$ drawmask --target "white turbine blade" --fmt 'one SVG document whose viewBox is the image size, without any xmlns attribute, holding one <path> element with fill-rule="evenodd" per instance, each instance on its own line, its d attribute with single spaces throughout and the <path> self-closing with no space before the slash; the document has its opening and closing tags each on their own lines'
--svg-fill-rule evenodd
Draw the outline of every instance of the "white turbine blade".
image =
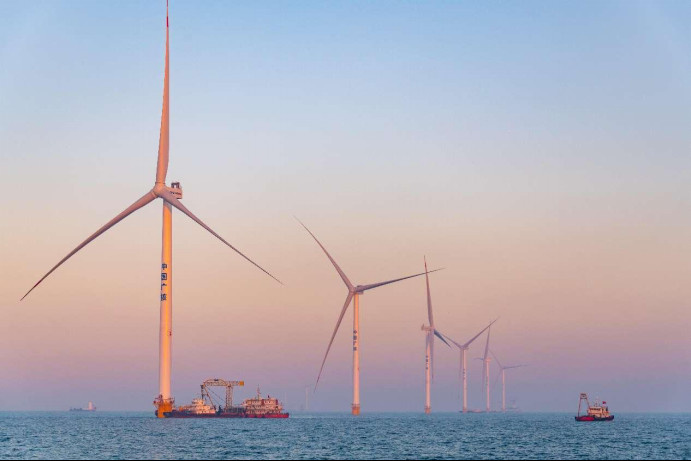
<svg viewBox="0 0 691 461">
<path fill-rule="evenodd" d="M 449 336 L 442 333 L 440 333 L 445 339 L 449 341 L 453 344 L 460 349 L 464 349 L 464 345 L 462 345 L 457 342 L 451 338 Z"/>
<path fill-rule="evenodd" d="M 338 319 L 327 348 L 320 369 L 315 386 L 314 390 L 316 391 L 327 357 L 343 318 L 347 310 L 354 295 L 354 292 L 349 292 L 341 312 Z"/>
<path fill-rule="evenodd" d="M 156 176 L 156 183 L 164 184 L 167 173 L 169 158 L 169 35 L 168 12 L 168 7 L 167 5 L 166 26 L 166 45 L 165 60 L 164 83 L 162 111 L 160 132 L 158 158 Z"/>
<path fill-rule="evenodd" d="M 72 256 L 92 241 L 126 217 L 135 211 L 141 208 L 152 201 L 157 198 L 155 194 L 151 191 L 150 191 L 99 229 L 74 249 L 66 256 L 61 260 L 47 273 L 22 297 L 20 301 L 24 299 L 34 289 L 55 270 Z"/>
<path fill-rule="evenodd" d="M 490 351 L 492 355 L 496 361 L 500 369 L 506 369 L 511 367 L 503 367 L 501 363 L 494 352 L 492 351 L 494 350 L 490 350 Z"/>
<path fill-rule="evenodd" d="M 509 366 L 502 368 L 506 370 L 511 369 L 517 368 L 526 367 L 527 365 L 522 364 L 520 365 Z"/>
<path fill-rule="evenodd" d="M 483 359 L 484 360 L 486 361 L 488 357 L 489 347 L 489 342 L 490 338 L 491 328 L 489 328 L 487 334 L 487 338 L 485 350 L 484 354 Z"/>
<path fill-rule="evenodd" d="M 349 290 L 351 292 L 353 288 L 352 284 L 345 274 L 338 265 L 325 248 L 311 231 L 296 217 L 295 218 L 305 229 L 314 239 L 324 252 L 333 265 L 336 270 Z"/>
<path fill-rule="evenodd" d="M 284 284 L 271 274 L 249 258 L 228 242 L 199 219 L 176 198 L 172 196 L 160 195 L 164 200 L 185 214 L 233 250 L 260 270 L 281 284 Z"/>
<path fill-rule="evenodd" d="M 426 261 L 426 257 L 424 257 L 425 275 L 426 279 L 427 299 L 428 315 L 429 323 L 430 327 L 434 330 L 434 323 L 432 307 L 430 287 L 429 280 L 429 275 L 427 266 Z"/>
<path fill-rule="evenodd" d="M 434 329 L 434 335 L 435 335 L 441 340 L 449 347 L 451 347 L 447 341 L 446 342 L 445 335 L 444 335 L 438 331 L 439 330 Z"/>
<path fill-rule="evenodd" d="M 431 273 L 444 269 L 442 268 L 430 271 L 404 277 L 379 283 L 361 286 L 357 287 L 359 292 L 363 292 L 374 288 L 393 283 L 412 278 L 429 273 Z"/>
<path fill-rule="evenodd" d="M 483 329 L 467 342 L 461 347 L 467 348 L 473 342 L 485 331 L 491 327 L 498 319 L 493 320 L 488 326 Z"/>
<path fill-rule="evenodd" d="M 491 391 L 494 392 L 494 388 L 495 389 L 502 371 L 500 369 L 496 376 L 495 380 L 492 385 L 491 387 Z"/>
</svg>

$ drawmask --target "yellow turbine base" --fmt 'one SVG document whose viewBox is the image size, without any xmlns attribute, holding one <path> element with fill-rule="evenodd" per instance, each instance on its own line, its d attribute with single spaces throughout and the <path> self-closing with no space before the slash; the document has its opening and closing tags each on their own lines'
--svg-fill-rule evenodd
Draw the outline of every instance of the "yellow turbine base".
<svg viewBox="0 0 691 461">
<path fill-rule="evenodd" d="M 360 405 L 352 405 L 352 415 L 359 415 L 360 413 Z"/>
<path fill-rule="evenodd" d="M 173 408 L 174 400 L 173 398 L 169 399 L 163 399 L 159 397 L 154 402 L 156 409 L 155 415 L 159 418 L 165 418 L 167 413 L 172 412 Z"/>
</svg>

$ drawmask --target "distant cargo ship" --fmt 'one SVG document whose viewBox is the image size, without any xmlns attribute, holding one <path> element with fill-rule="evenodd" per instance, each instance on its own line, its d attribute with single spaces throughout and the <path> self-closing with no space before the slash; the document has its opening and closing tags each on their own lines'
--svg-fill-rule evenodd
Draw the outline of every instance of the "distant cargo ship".
<svg viewBox="0 0 691 461">
<path fill-rule="evenodd" d="M 88 412 L 92 412 L 96 411 L 96 407 L 94 406 L 93 402 L 89 401 L 86 409 L 82 408 L 70 408 L 69 412 L 70 411 L 75 412 L 81 412 L 83 411 Z"/>
<path fill-rule="evenodd" d="M 288 418 L 290 414 L 283 411 L 283 407 L 279 400 L 270 396 L 263 398 L 258 387 L 256 397 L 247 399 L 239 406 L 234 406 L 232 402 L 232 392 L 234 386 L 245 386 L 243 381 L 227 381 L 219 379 L 208 379 L 201 386 L 201 397 L 193 399 L 191 404 L 172 408 L 171 412 L 164 413 L 164 417 L 169 418 L 255 418 L 278 419 Z M 210 386 L 226 387 L 226 394 L 225 405 L 215 404 L 209 391 Z"/>
<path fill-rule="evenodd" d="M 614 415 L 610 414 L 608 407 L 605 401 L 601 403 L 597 399 L 594 405 L 590 405 L 587 394 L 581 392 L 580 396 L 578 412 L 575 420 L 579 422 L 607 421 L 611 421 L 614 419 Z M 587 412 L 585 415 L 581 415 L 581 405 L 584 400 L 587 406 Z"/>
</svg>

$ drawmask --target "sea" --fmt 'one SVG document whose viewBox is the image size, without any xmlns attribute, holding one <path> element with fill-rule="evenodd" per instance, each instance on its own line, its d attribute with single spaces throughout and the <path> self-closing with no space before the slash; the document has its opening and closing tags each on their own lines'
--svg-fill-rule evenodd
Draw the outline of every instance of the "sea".
<svg viewBox="0 0 691 461">
<path fill-rule="evenodd" d="M 0 413 L 0 459 L 691 459 L 691 414 L 616 414 L 614 422 L 576 423 L 572 414 L 548 413 L 500 413 L 478 414 L 443 413 L 431 414 L 371 413 L 354 417 L 348 414 L 330 413 L 293 413 L 289 419 L 277 420 L 233 419 L 157 419 L 150 413 L 98 412 L 93 413 L 55 412 Z"/>
</svg>

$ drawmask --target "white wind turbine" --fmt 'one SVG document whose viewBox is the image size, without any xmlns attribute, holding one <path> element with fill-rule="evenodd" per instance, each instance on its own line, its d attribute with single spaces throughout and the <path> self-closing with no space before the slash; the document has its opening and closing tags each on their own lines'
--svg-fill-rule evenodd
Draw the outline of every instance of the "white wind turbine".
<svg viewBox="0 0 691 461">
<path fill-rule="evenodd" d="M 363 285 L 353 285 L 348 278 L 328 252 L 315 236 L 300 220 L 296 218 L 298 221 L 314 239 L 324 252 L 342 279 L 348 290 L 348 294 L 339 316 L 326 351 L 317 379 L 315 386 L 315 391 L 317 386 L 332 344 L 345 314 L 352 300 L 354 305 L 353 318 L 353 392 L 352 415 L 360 415 L 360 368 L 359 364 L 360 360 L 359 347 L 359 296 L 368 290 L 422 275 L 428 273 L 425 272 L 379 283 Z M 429 272 L 434 272 L 442 269 L 437 269 Z"/>
<path fill-rule="evenodd" d="M 445 338 L 452 342 L 455 346 L 459 348 L 460 354 L 460 365 L 459 369 L 462 393 L 462 412 L 466 414 L 467 410 L 467 360 L 466 353 L 469 349 L 470 345 L 484 332 L 490 328 L 492 324 L 496 322 L 499 319 L 496 319 L 465 343 L 461 344 L 452 339 L 448 335 L 444 335 Z"/>
<path fill-rule="evenodd" d="M 198 218 L 180 202 L 182 191 L 178 182 L 173 182 L 169 188 L 165 183 L 169 158 L 169 27 L 167 6 L 166 15 L 166 44 L 163 99 L 158 156 L 155 184 L 151 190 L 99 229 L 69 253 L 44 275 L 24 296 L 22 300 L 56 269 L 76 253 L 109 229 L 137 210 L 158 198 L 163 199 L 162 252 L 160 289 L 160 325 L 159 348 L 159 394 L 154 403 L 157 408 L 156 415 L 163 418 L 164 413 L 171 411 L 174 401 L 171 392 L 171 356 L 172 334 L 172 207 L 177 208 L 252 264 L 277 281 L 281 282 L 225 240 Z"/>
<path fill-rule="evenodd" d="M 506 412 L 506 404 L 505 406 L 506 398 L 506 384 L 505 371 L 510 369 L 519 368 L 527 366 L 522 364 L 518 365 L 507 366 L 503 366 L 496 355 L 493 351 L 490 352 L 496 361 L 500 369 L 500 374 L 498 374 L 492 387 L 494 388 L 500 375 L 502 380 L 502 412 Z"/>
<path fill-rule="evenodd" d="M 483 357 L 477 359 L 483 361 L 483 389 L 485 397 L 486 403 L 486 412 L 490 413 L 490 383 L 489 385 L 490 365 L 491 359 L 489 355 L 489 344 L 491 328 L 488 328 L 487 338 L 486 343 L 485 351 Z"/>
<path fill-rule="evenodd" d="M 444 339 L 444 335 L 442 334 L 435 328 L 434 323 L 432 308 L 431 296 L 426 258 L 424 260 L 426 281 L 428 314 L 429 326 L 423 325 L 421 330 L 426 332 L 426 349 L 425 372 L 426 393 L 425 408 L 424 410 L 427 415 L 431 412 L 431 379 L 433 378 L 434 338 L 436 336 L 442 340 L 447 346 L 449 346 L 448 342 Z"/>
</svg>

